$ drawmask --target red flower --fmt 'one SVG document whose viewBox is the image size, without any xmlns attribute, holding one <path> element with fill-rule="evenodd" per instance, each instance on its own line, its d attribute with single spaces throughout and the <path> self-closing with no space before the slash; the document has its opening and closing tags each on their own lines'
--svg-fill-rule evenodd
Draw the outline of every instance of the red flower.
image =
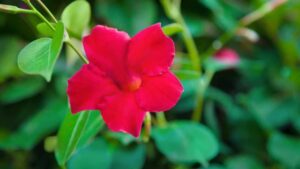
<svg viewBox="0 0 300 169">
<path fill-rule="evenodd" d="M 114 131 L 118 131 L 129 133 L 136 137 L 140 135 L 142 125 L 146 112 L 156 112 L 169 110 L 177 103 L 183 91 L 183 87 L 176 77 L 171 73 L 169 69 L 173 61 L 175 50 L 173 41 L 168 37 L 163 34 L 160 24 L 155 24 L 143 30 L 133 37 L 131 39 L 128 34 L 115 29 L 99 25 L 92 29 L 91 34 L 83 38 L 83 43 L 86 54 L 90 63 L 83 65 L 81 69 L 68 81 L 68 87 L 67 92 L 69 97 L 72 113 L 76 113 L 85 110 L 100 110 L 103 118 L 109 128 Z"/>
<path fill-rule="evenodd" d="M 233 66 L 237 64 L 238 64 L 238 63 L 240 59 L 239 60 L 239 56 L 233 49 L 227 48 L 222 48 L 224 49 L 220 49 L 214 56 L 214 60 L 215 59 L 221 63 L 226 65 Z"/>
</svg>

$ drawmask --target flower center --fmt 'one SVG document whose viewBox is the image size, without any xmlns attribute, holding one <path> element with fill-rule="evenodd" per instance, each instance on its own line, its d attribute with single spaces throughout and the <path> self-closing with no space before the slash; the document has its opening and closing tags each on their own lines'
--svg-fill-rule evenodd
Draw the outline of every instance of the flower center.
<svg viewBox="0 0 300 169">
<path fill-rule="evenodd" d="M 136 76 L 131 76 L 127 83 L 125 84 L 124 89 L 127 91 L 135 91 L 140 88 L 140 87 L 142 83 L 142 81 L 140 77 Z"/>
</svg>

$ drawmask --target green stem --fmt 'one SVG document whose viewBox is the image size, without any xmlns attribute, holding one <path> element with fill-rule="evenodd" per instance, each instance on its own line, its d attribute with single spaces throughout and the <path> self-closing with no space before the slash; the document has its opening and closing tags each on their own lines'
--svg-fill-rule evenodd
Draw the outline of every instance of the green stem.
<svg viewBox="0 0 300 169">
<path fill-rule="evenodd" d="M 143 141 L 145 142 L 148 142 L 151 134 L 151 124 L 152 126 L 151 121 L 151 116 L 150 112 L 147 112 L 146 115 L 144 123 L 145 127 L 144 126 L 145 130 L 143 137 Z"/>
<path fill-rule="evenodd" d="M 75 46 L 69 39 L 64 42 L 69 45 L 78 55 L 84 63 L 88 64 L 89 63 L 87 59 L 85 57 Z"/>
<path fill-rule="evenodd" d="M 158 126 L 163 127 L 167 125 L 167 121 L 165 117 L 164 112 L 158 112 L 157 114 L 156 112 Z"/>
<path fill-rule="evenodd" d="M 41 13 L 34 7 L 30 1 L 31 0 L 26 0 L 25 3 L 33 10 L 36 15 L 48 25 L 51 29 L 55 31 L 55 28 L 53 26 Z"/>
<path fill-rule="evenodd" d="M 206 74 L 200 79 L 198 85 L 198 89 L 199 89 L 196 94 L 196 107 L 192 115 L 192 120 L 197 122 L 200 121 L 201 121 L 202 113 L 204 102 L 204 100 L 205 92 L 211 81 L 214 75 L 215 71 L 209 70 L 207 70 Z"/>
<path fill-rule="evenodd" d="M 182 35 L 189 54 L 191 60 L 193 65 L 193 68 L 197 71 L 201 73 L 201 64 L 198 50 L 197 49 L 196 45 L 192 36 L 183 18 L 180 13 L 180 15 L 176 20 L 178 24 L 182 25 L 183 29 Z"/>
<path fill-rule="evenodd" d="M 183 40 L 185 44 L 191 60 L 193 65 L 193 69 L 201 73 L 201 64 L 198 50 L 197 49 L 196 45 L 192 36 L 183 18 L 180 10 L 181 0 L 172 0 L 174 1 L 166 0 L 161 0 L 161 3 L 164 9 L 166 14 L 169 18 L 174 20 L 176 23 L 181 25 L 183 29 L 182 36 L 183 36 Z"/>
<path fill-rule="evenodd" d="M 58 22 L 54 15 L 52 13 L 47 7 L 41 0 L 36 0 L 39 4 L 47 13 L 56 24 Z"/>
</svg>

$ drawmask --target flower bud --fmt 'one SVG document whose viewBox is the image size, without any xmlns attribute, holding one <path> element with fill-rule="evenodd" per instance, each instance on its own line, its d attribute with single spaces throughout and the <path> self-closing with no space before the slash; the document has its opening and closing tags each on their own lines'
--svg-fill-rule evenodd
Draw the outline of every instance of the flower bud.
<svg viewBox="0 0 300 169">
<path fill-rule="evenodd" d="M 226 65 L 230 66 L 234 66 L 238 63 L 240 59 L 238 54 L 237 54 L 235 50 L 228 48 L 224 48 L 217 51 L 218 52 L 214 55 L 214 59 L 219 62 Z"/>
</svg>

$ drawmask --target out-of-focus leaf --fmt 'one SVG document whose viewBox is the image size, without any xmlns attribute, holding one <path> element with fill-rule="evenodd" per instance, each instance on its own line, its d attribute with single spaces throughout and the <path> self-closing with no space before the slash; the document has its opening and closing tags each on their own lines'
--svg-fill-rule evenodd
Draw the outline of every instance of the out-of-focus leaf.
<svg viewBox="0 0 300 169">
<path fill-rule="evenodd" d="M 225 4 L 221 2 L 223 1 L 217 0 L 199 0 L 199 2 L 206 6 L 208 8 L 213 12 L 215 20 L 218 26 L 227 31 L 231 30 L 235 27 L 236 23 L 236 21 L 234 15 L 229 11 L 227 6 L 223 5 Z"/>
<path fill-rule="evenodd" d="M 141 169 L 144 163 L 146 155 L 145 146 L 140 144 L 133 146 L 124 147 L 110 143 L 101 138 L 96 138 L 91 144 L 78 150 L 72 157 L 68 163 L 68 167 L 71 169 L 83 169 L 81 168 L 90 169 L 120 169 L 118 168 L 127 169 Z"/>
<path fill-rule="evenodd" d="M 119 147 L 117 147 L 113 155 L 113 161 L 111 165 L 110 169 L 121 169 L 119 168 L 126 169 L 142 169 L 145 161 L 146 155 L 146 150 L 144 145 L 143 144 L 139 144 L 133 147 L 121 148 Z"/>
<path fill-rule="evenodd" d="M 75 37 L 80 39 L 85 29 L 88 25 L 90 21 L 91 13 L 91 9 L 90 5 L 87 1 L 83 0 L 76 0 L 66 7 L 62 14 L 61 19 L 62 17 L 62 21 L 69 32 Z"/>
<path fill-rule="evenodd" d="M 198 83 L 199 80 L 197 79 L 193 79 L 195 80 L 181 80 L 182 85 L 183 83 L 184 91 L 179 101 L 176 105 L 172 110 L 174 112 L 188 112 L 193 110 L 196 104 L 195 100 L 197 88 L 199 86 L 195 85 L 200 83 Z"/>
<path fill-rule="evenodd" d="M 294 112 L 297 111 L 298 107 L 298 100 L 296 100 L 292 98 L 277 98 L 269 94 L 265 90 L 260 88 L 256 88 L 251 91 L 247 96 L 240 97 L 240 100 L 246 105 L 249 110 L 256 118 L 261 125 L 267 129 L 269 129 L 283 126 L 292 120 Z"/>
<path fill-rule="evenodd" d="M 11 76 L 13 76 L 19 73 L 16 62 L 17 58 L 18 51 L 22 48 L 22 46 L 18 39 L 16 37 L 8 36 L 10 37 L 1 35 L 0 42 L 0 49 L 1 53 L 0 56 L 0 63 L 6 66 L 0 66 L 0 83 L 6 79 Z"/>
<path fill-rule="evenodd" d="M 300 158 L 299 154 L 300 150 L 300 138 L 291 137 L 277 132 L 274 132 L 269 139 L 267 148 L 270 155 L 277 160 L 289 168 L 299 168 L 300 166 Z"/>
<path fill-rule="evenodd" d="M 215 164 L 211 164 L 213 165 L 209 165 L 208 167 L 202 167 L 198 169 L 228 169 L 223 166 Z"/>
<path fill-rule="evenodd" d="M 55 151 L 55 156 L 57 161 L 60 166 L 64 166 L 71 156 L 72 154 L 75 150 L 79 142 L 79 141 L 85 130 L 86 125 L 89 118 L 90 113 L 89 111 L 87 112 L 82 112 L 74 115 L 69 112 L 67 114 L 60 128 L 58 133 L 57 148 Z"/>
<path fill-rule="evenodd" d="M 14 150 L 21 149 L 25 149 L 27 150 L 32 148 L 44 137 L 52 132 L 58 127 L 62 120 L 67 110 L 67 104 L 66 100 L 56 98 L 54 99 L 52 98 L 42 110 L 38 112 L 32 117 L 19 127 L 19 129 L 14 133 L 5 138 L 0 139 L 0 149 Z"/>
<path fill-rule="evenodd" d="M 55 33 L 55 31 L 50 28 L 45 22 L 41 22 L 43 23 L 39 23 L 36 27 L 38 31 L 41 35 L 49 37 L 53 37 L 53 36 Z M 52 24 L 53 26 L 56 24 Z"/>
<path fill-rule="evenodd" d="M 44 87 L 45 86 L 45 82 L 40 78 L 23 78 L 25 79 L 20 79 L 15 81 L 8 84 L 2 88 L 0 88 L 0 102 L 8 104 L 8 103 L 12 103 L 17 102 L 30 97 L 36 94 L 41 91 Z"/>
<path fill-rule="evenodd" d="M 186 15 L 185 18 L 186 23 L 193 37 L 199 37 L 203 35 L 204 33 L 204 29 L 205 27 L 203 19 L 201 18 L 197 15 L 196 15 L 188 14 L 190 15 Z"/>
<path fill-rule="evenodd" d="M 130 34 L 133 35 L 142 29 L 147 27 L 155 22 L 156 16 L 156 3 L 152 0 L 145 0 L 141 1 L 131 0 L 113 0 L 107 1 L 101 0 L 97 0 L 96 7 L 96 16 L 105 19 L 108 24 L 122 30 L 124 30 Z"/>
<path fill-rule="evenodd" d="M 18 56 L 18 64 L 20 69 L 24 72 L 30 74 L 43 76 L 47 81 L 51 81 L 51 76 L 57 59 L 60 53 L 61 48 L 62 48 L 64 33 L 64 28 L 63 24 L 60 22 L 56 24 L 56 31 L 54 36 L 53 39 L 49 38 L 41 38 L 32 42 L 22 49 Z"/>
<path fill-rule="evenodd" d="M 226 168 L 231 169 L 264 169 L 264 168 L 260 161 L 259 162 L 256 158 L 246 155 L 240 155 L 232 157 L 228 159 L 227 159 L 225 163 L 226 163 Z"/>
<path fill-rule="evenodd" d="M 91 111 L 88 119 L 87 124 L 83 133 L 80 138 L 80 140 L 78 144 L 78 147 L 84 146 L 87 143 L 94 137 L 95 137 L 100 130 L 104 125 L 104 122 L 101 116 L 100 115 L 99 111 Z"/>
<path fill-rule="evenodd" d="M 157 127 L 153 129 L 152 135 L 159 150 L 171 161 L 177 163 L 193 163 L 198 162 L 204 165 L 207 165 L 208 161 L 215 157 L 219 150 L 219 146 L 217 141 L 214 135 L 209 129 L 202 125 L 197 123 L 186 121 L 178 121 L 167 124 L 165 127 Z"/>
<path fill-rule="evenodd" d="M 292 123 L 294 127 L 298 132 L 299 134 L 300 132 L 300 112 L 298 111 L 299 112 L 295 112 L 295 114 L 292 120 Z"/>
<path fill-rule="evenodd" d="M 111 146 L 104 140 L 100 138 L 99 138 L 95 140 L 91 143 L 91 144 L 78 150 L 72 157 L 69 161 L 68 164 L 68 168 L 71 169 L 101 169 L 110 169 L 111 164 L 113 160 L 113 150 Z"/>
</svg>

